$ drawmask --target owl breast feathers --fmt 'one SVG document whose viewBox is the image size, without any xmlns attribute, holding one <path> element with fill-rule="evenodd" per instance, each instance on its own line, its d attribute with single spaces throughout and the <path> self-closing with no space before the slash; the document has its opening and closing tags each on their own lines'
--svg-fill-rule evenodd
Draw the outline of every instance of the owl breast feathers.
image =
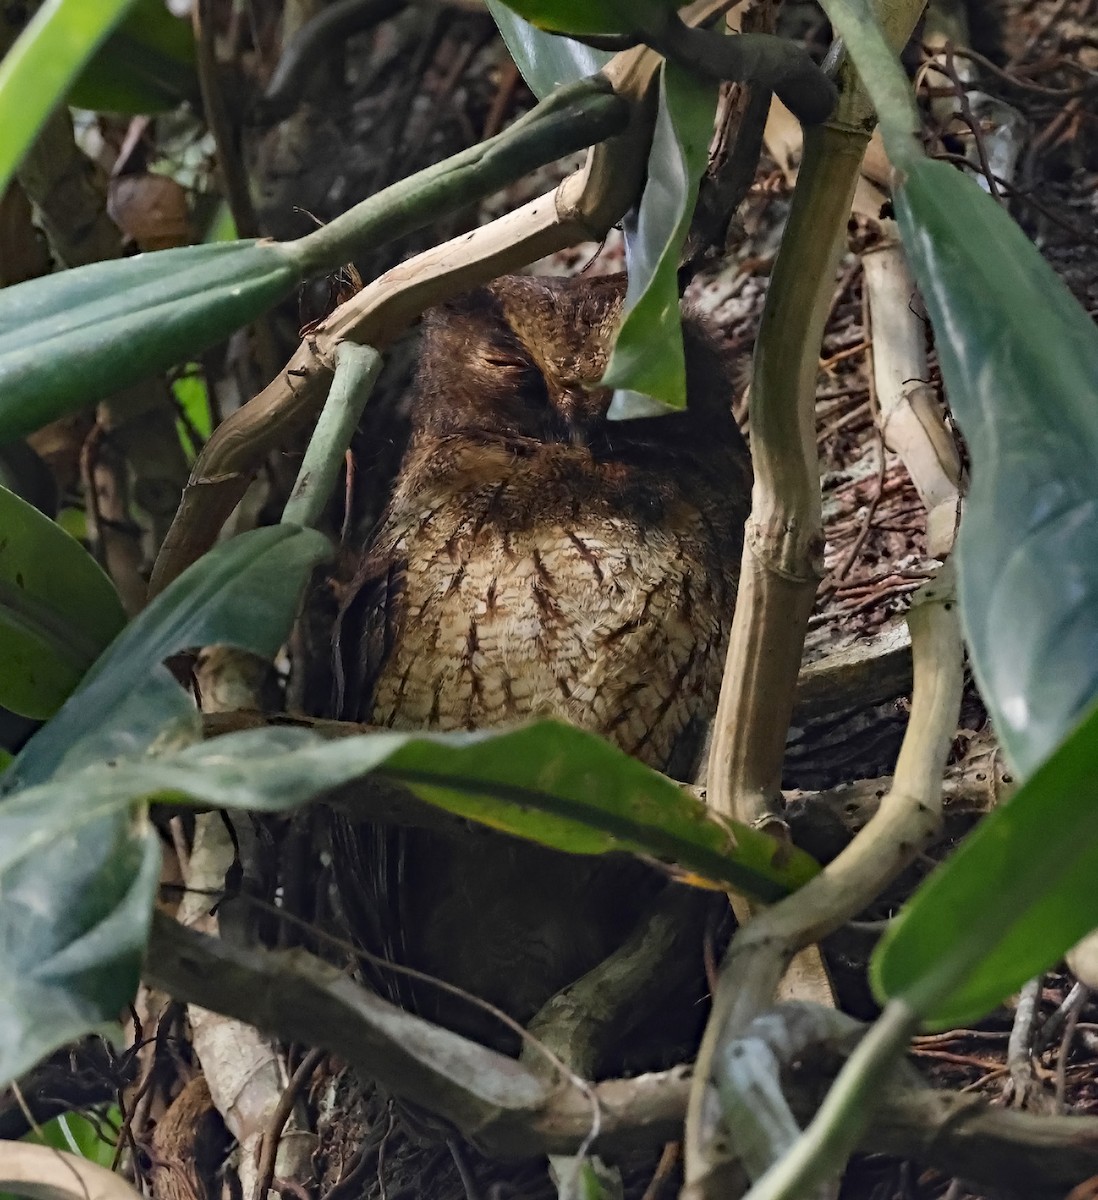
<svg viewBox="0 0 1098 1200">
<path fill-rule="evenodd" d="M 413 435 L 390 503 L 368 548 L 340 621 L 343 691 L 339 708 L 345 717 L 398 728 L 463 729 L 503 725 L 533 714 L 553 714 L 601 734 L 652 765 L 666 767 L 684 730 L 715 707 L 734 599 L 750 485 L 749 458 L 731 412 L 730 385 L 719 356 L 695 322 L 685 323 L 689 408 L 684 414 L 622 422 L 605 419 L 611 393 L 598 386 L 622 304 L 620 279 L 571 280 L 511 276 L 432 314 L 427 320 L 413 412 Z"/>
</svg>

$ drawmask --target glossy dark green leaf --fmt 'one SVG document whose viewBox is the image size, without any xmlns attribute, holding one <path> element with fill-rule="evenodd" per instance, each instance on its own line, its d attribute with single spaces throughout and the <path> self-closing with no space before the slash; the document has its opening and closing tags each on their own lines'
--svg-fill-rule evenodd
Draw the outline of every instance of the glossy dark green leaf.
<svg viewBox="0 0 1098 1200">
<path fill-rule="evenodd" d="M 117 1020 L 135 994 L 160 868 L 159 838 L 142 814 L 128 811 L 119 815 L 103 780 L 104 794 L 84 794 L 72 788 L 33 789 L 0 802 L 0 1080 L 7 1084 L 60 1045 Z"/>
<path fill-rule="evenodd" d="M 189 799 L 215 806 L 280 812 L 372 771 L 405 785 L 419 796 L 455 813 L 577 853 L 635 849 L 761 897 L 775 898 L 807 881 L 818 869 L 812 860 L 752 830 L 724 825 L 681 789 L 600 740 L 557 722 L 543 722 L 511 733 L 447 735 L 375 734 L 326 742 L 308 730 L 274 729 L 231 735 L 157 758 L 131 758 L 70 773 L 17 793 L 0 806 L 0 1081 L 8 1081 L 49 1050 L 110 1018 L 132 991 L 156 881 L 157 841 L 135 813 L 135 801 L 148 798 Z"/>
<path fill-rule="evenodd" d="M 57 716 L 33 738 L 2 779 L 7 798 L 0 802 L 0 1078 L 6 1083 L 59 1045 L 115 1019 L 134 993 L 160 871 L 159 839 L 137 803 L 143 788 L 126 784 L 127 771 L 140 767 L 143 754 L 155 739 L 174 733 L 184 739 L 198 736 L 193 700 L 160 664 L 166 656 L 195 645 L 227 642 L 270 657 L 287 636 L 309 571 L 330 551 L 326 540 L 314 531 L 278 526 L 245 534 L 212 550 L 159 596 L 112 644 Z"/>
<path fill-rule="evenodd" d="M 680 316 L 677 269 L 697 198 L 700 178 L 706 167 L 718 89 L 672 63 L 665 63 L 661 73 L 660 104 L 648 165 L 648 176 L 637 213 L 626 220 L 626 249 L 629 276 L 624 309 L 625 315 L 602 383 L 616 389 L 608 414 L 612 420 L 647 417 L 686 407 L 685 361 Z"/>
<path fill-rule="evenodd" d="M 130 764 L 114 773 L 120 788 L 133 794 L 157 794 L 172 800 L 190 799 L 212 806 L 281 812 L 371 772 L 405 786 L 420 799 L 456 815 L 571 853 L 590 855 L 629 850 L 677 865 L 696 882 L 734 888 L 761 899 L 775 899 L 801 886 L 818 871 L 817 863 L 801 851 L 787 850 L 765 834 L 716 818 L 702 801 L 598 737 L 558 721 L 544 720 L 508 731 L 432 735 L 388 732 L 326 740 L 307 729 L 273 728 L 224 736 L 166 757 Z"/>
<path fill-rule="evenodd" d="M 0 125 L 0 194 L 4 190 L 47 117 L 64 95 L 92 55 L 127 12 L 134 0 L 45 0 L 0 63 L 0 111 L 5 115 Z"/>
<path fill-rule="evenodd" d="M 904 997 L 935 1027 L 955 1027 L 980 1018 L 1026 981 L 1053 966 L 1073 944 L 1098 924 L 1098 707 L 1006 804 L 986 817 L 949 861 L 931 875 L 887 932 L 873 957 L 872 976 L 875 992 L 881 998 Z"/>
<path fill-rule="evenodd" d="M 80 75 L 68 96 L 68 104 L 92 110 L 135 114 L 162 112 L 185 102 L 196 102 L 200 99 L 194 39 L 190 22 L 172 15 L 163 0 L 137 0 L 128 15 L 108 38 Z"/>
<path fill-rule="evenodd" d="M 213 345 L 291 292 L 300 277 L 299 257 L 291 245 L 257 240 L 168 250 L 74 269 L 0 290 L 0 441 L 12 440 L 64 414 L 84 408 L 115 391 Z"/>
<path fill-rule="evenodd" d="M 928 879 L 880 945 L 872 966 L 879 995 L 902 996 L 934 1025 L 952 1025 L 979 1017 L 1027 979 L 1050 966 L 1098 921 L 1094 882 L 1098 861 L 1098 595 L 1098 493 L 1094 483 L 1098 449 L 1098 330 L 1005 211 L 970 180 L 942 162 L 912 161 L 895 199 L 902 234 L 929 311 L 949 399 L 968 441 L 973 473 L 957 554 L 965 628 L 980 687 L 1009 755 L 1028 780 L 1018 794 L 984 821 L 956 855 Z"/>
<path fill-rule="evenodd" d="M 122 632 L 54 718 L 31 739 L 0 782 L 2 792 L 43 782 L 62 768 L 67 772 L 97 761 L 141 753 L 167 729 L 181 721 L 194 722 L 193 702 L 160 663 L 184 649 L 224 642 L 270 657 L 278 650 L 292 622 L 300 594 L 310 570 L 330 551 L 326 539 L 316 531 L 279 526 L 253 530 L 215 548 L 186 571 Z"/>
<path fill-rule="evenodd" d="M 677 865 L 695 877 L 763 899 L 775 899 L 802 885 L 819 870 L 815 861 L 799 850 L 784 851 L 772 838 L 748 827 L 718 820 L 701 801 L 597 737 L 557 722 L 545 721 L 497 739 L 483 738 L 452 748 L 414 739 L 387 758 L 380 773 L 407 786 L 421 798 L 458 815 L 571 853 L 593 854 L 627 849 Z"/>
<path fill-rule="evenodd" d="M 1098 343 L 1098 329 L 1005 210 L 968 178 L 943 162 L 923 161 L 913 165 L 895 199 L 901 231 L 931 319 L 948 398 L 969 446 L 972 478 L 958 546 L 959 583 L 966 634 L 979 686 L 1008 754 L 1023 775 L 1029 773 L 1052 752 L 1098 695 Z"/>
<path fill-rule="evenodd" d="M 307 729 L 272 729 L 233 734 L 158 757 L 134 757 L 58 775 L 0 802 L 0 1086 L 56 1046 L 111 1018 L 132 993 L 157 878 L 158 841 L 143 822 L 141 801 L 154 798 L 269 811 L 286 810 L 371 772 L 404 785 L 417 796 L 450 812 L 578 854 L 631 850 L 678 865 L 689 880 L 731 886 L 763 899 L 775 899 L 807 881 L 819 870 L 813 859 L 751 829 L 721 822 L 680 788 L 601 740 L 558 722 L 546 721 L 505 733 L 438 735 L 383 733 L 326 741 Z"/>
<path fill-rule="evenodd" d="M 125 624 L 125 615 L 113 584 L 84 548 L 41 512 L 8 490 L 0 486 L 0 705 L 25 716 L 41 719 L 51 716 L 70 694 L 98 656 Z"/>
<path fill-rule="evenodd" d="M 610 52 L 597 50 L 561 35 L 549 33 L 532 25 L 499 0 L 487 0 L 487 4 L 511 56 L 531 91 L 539 98 L 543 98 L 560 86 L 579 80 L 600 71 L 613 56 Z"/>
</svg>

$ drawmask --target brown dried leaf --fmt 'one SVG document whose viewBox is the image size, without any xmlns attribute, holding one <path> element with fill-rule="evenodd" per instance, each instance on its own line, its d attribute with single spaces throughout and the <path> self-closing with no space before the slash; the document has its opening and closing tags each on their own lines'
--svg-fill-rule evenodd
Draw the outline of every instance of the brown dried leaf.
<svg viewBox="0 0 1098 1200">
<path fill-rule="evenodd" d="M 191 244 L 194 240 L 189 220 L 186 192 L 176 181 L 166 176 L 146 172 L 118 177 L 111 180 L 108 195 L 108 213 L 126 236 L 134 241 L 143 252 L 178 247 Z"/>
</svg>

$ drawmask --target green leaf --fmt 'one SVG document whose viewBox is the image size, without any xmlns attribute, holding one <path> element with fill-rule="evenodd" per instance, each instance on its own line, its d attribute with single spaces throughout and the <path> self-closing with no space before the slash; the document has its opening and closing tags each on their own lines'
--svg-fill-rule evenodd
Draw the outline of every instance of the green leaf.
<svg viewBox="0 0 1098 1200">
<path fill-rule="evenodd" d="M 763 899 L 776 899 L 804 883 L 819 870 L 813 859 L 754 830 L 716 819 L 702 802 L 600 739 L 559 722 L 545 721 L 517 730 L 493 733 L 436 735 L 379 733 L 326 741 L 308 729 L 278 728 L 233 734 L 164 755 L 93 764 L 20 791 L 0 805 L 0 1086 L 58 1045 L 111 1018 L 131 995 L 157 878 L 159 844 L 135 802 L 156 798 L 194 801 L 208 806 L 269 811 L 289 809 L 372 772 L 457 815 L 582 855 L 631 850 L 679 865 L 695 883 L 704 880 L 731 886 Z M 231 618 L 209 629 L 216 640 L 233 640 L 241 617 L 262 620 L 241 601 L 274 584 L 235 555 L 247 585 L 217 615 Z M 150 656 L 191 641 L 185 610 L 176 618 L 161 612 L 164 635 L 149 639 Z M 291 558 L 285 541 L 266 546 L 267 558 Z M 252 638 L 250 649 L 269 649 L 273 639 Z M 125 679 L 125 658 L 120 656 L 110 670 Z M 180 579 L 180 584 L 205 565 L 215 551 Z M 172 596 L 175 584 L 148 611 Z M 298 560 L 294 584 L 304 575 Z"/>
<path fill-rule="evenodd" d="M 597 50 L 568 38 L 536 28 L 499 0 L 487 0 L 487 4 L 510 54 L 528 86 L 540 100 L 560 86 L 577 81 L 600 71 L 613 56 L 610 52 Z"/>
<path fill-rule="evenodd" d="M 19 793 L 0 804 L 0 1080 L 6 1085 L 60 1045 L 115 1021 L 134 995 L 160 869 L 160 840 L 143 814 L 119 813 L 105 778 L 98 792 L 85 792 L 71 783 Z"/>
<path fill-rule="evenodd" d="M 272 728 L 227 735 L 171 754 L 66 776 L 64 786 L 97 796 L 100 774 L 111 782 L 116 808 L 123 812 L 134 797 L 196 802 L 213 807 L 276 811 L 293 808 L 371 772 L 404 786 L 422 800 L 454 814 L 571 853 L 589 855 L 630 850 L 681 867 L 694 882 L 737 889 L 764 900 L 778 899 L 816 875 L 819 866 L 807 855 L 746 826 L 716 818 L 702 801 L 596 736 L 552 719 L 507 731 L 443 734 L 385 732 L 328 740 L 307 729 Z"/>
<path fill-rule="evenodd" d="M 195 444 L 195 436 L 203 442 L 210 437 L 212 430 L 212 413 L 207 384 L 201 366 L 197 363 L 191 363 L 172 383 L 172 393 L 180 414 L 176 424 L 182 447 L 189 460 L 196 458 L 201 444 Z"/>
<path fill-rule="evenodd" d="M 160 840 L 135 801 L 141 788 L 126 787 L 126 772 L 142 765 L 116 756 L 141 754 L 173 721 L 189 721 L 190 736 L 197 734 L 193 701 L 159 663 L 168 655 L 199 644 L 230 643 L 269 657 L 288 634 L 307 575 L 330 548 L 317 532 L 280 526 L 253 531 L 216 548 L 188 570 L 121 634 L 56 717 L 33 738 L 3 778 L 4 789 L 20 788 L 0 803 L 0 1079 L 7 1083 L 56 1047 L 115 1019 L 134 993 L 160 870 Z"/>
<path fill-rule="evenodd" d="M 1005 805 L 986 817 L 948 862 L 933 872 L 885 935 L 872 958 L 871 977 L 878 998 L 904 998 L 933 1027 L 963 1026 L 983 1016 L 1023 983 L 1055 964 L 1074 943 L 1098 925 L 1098 711 L 1096 707 L 1060 748 Z"/>
<path fill-rule="evenodd" d="M 37 1130 L 27 1135 L 25 1141 L 48 1146 L 64 1151 L 69 1151 L 109 1169 L 112 1165 L 115 1154 L 115 1142 L 103 1140 L 99 1127 L 77 1112 L 68 1112 L 45 1123 Z M 108 1126 L 112 1123 L 121 1124 L 122 1117 L 118 1105 L 111 1105 L 104 1117 L 103 1124 Z"/>
<path fill-rule="evenodd" d="M 980 690 L 1011 760 L 1025 776 L 1052 752 L 1098 695 L 1098 329 L 1004 209 L 971 180 L 947 164 L 925 160 L 912 166 L 895 198 L 900 228 L 933 325 L 946 391 L 970 451 L 972 476 L 957 553 L 964 624 Z"/>
<path fill-rule="evenodd" d="M 81 74 L 68 96 L 68 104 L 92 110 L 136 114 L 163 112 L 185 102 L 200 101 L 194 40 L 190 22 L 172 15 L 163 0 L 136 0 L 127 17 L 107 40 Z"/>
<path fill-rule="evenodd" d="M 626 248 L 629 277 L 624 306 L 624 318 L 602 383 L 617 390 L 607 415 L 615 420 L 657 415 L 686 407 L 685 360 L 681 327 L 677 272 L 680 254 L 689 229 L 712 134 L 718 89 L 674 64 L 665 62 L 661 74 L 660 105 L 648 165 L 648 175 L 636 219 L 626 221 Z"/>
<path fill-rule="evenodd" d="M 56 1046 L 109 1019 L 132 993 L 156 880 L 158 844 L 134 803 L 155 797 L 221 807 L 281 812 L 372 772 L 455 814 L 572 852 L 586 854 L 633 850 L 677 864 L 699 877 L 744 889 L 759 898 L 774 899 L 799 886 L 819 870 L 813 859 L 749 828 L 723 823 L 684 790 L 594 736 L 558 722 L 546 721 L 518 730 L 496 733 L 435 735 L 383 733 L 326 741 L 307 729 L 279 728 L 233 734 L 155 758 L 132 758 L 91 766 L 19 792 L 0 806 L 0 1081 L 7 1081 Z M 248 583 L 258 596 L 263 581 L 251 575 Z M 174 636 L 157 641 L 158 648 L 180 640 Z"/>
<path fill-rule="evenodd" d="M 0 111 L 5 115 L 0 131 L 0 194 L 5 190 L 13 174 L 47 118 L 90 57 L 125 14 L 134 0 L 45 0 L 0 64 Z"/>
<path fill-rule="evenodd" d="M 510 732 L 438 735 L 378 733 L 325 742 L 309 729 L 269 729 L 233 734 L 156 758 L 132 758 L 94 765 L 18 792 L 0 805 L 0 1086 L 50 1050 L 113 1017 L 132 993 L 157 879 L 160 843 L 134 802 L 155 798 L 193 801 L 211 806 L 276 811 L 293 807 L 373 771 L 450 812 L 581 855 L 629 849 L 676 863 L 695 876 L 772 900 L 798 887 L 819 870 L 812 858 L 757 831 L 717 820 L 700 801 L 600 739 L 558 722 L 546 721 Z M 265 580 L 248 575 L 249 593 L 259 596 Z M 180 642 L 175 634 L 155 640 L 156 648 Z M 238 625 L 218 629 L 219 640 Z"/>
<path fill-rule="evenodd" d="M 4 289 L 0 294 L 0 441 L 11 440 L 211 346 L 291 292 L 300 277 L 299 258 L 292 245 L 261 241 L 244 241 L 162 251 L 73 269 Z"/>
<path fill-rule="evenodd" d="M 185 572 L 122 632 L 58 713 L 26 746 L 0 782 L 0 792 L 44 782 L 60 769 L 70 772 L 95 761 L 139 754 L 176 722 L 195 723 L 193 702 L 160 663 L 182 650 L 214 643 L 228 643 L 270 658 L 278 650 L 293 620 L 299 596 L 310 570 L 330 552 L 326 539 L 317 532 L 284 525 L 251 531 L 215 548 Z"/>
<path fill-rule="evenodd" d="M 111 581 L 82 546 L 30 504 L 0 486 L 0 704 L 24 716 L 40 719 L 53 715 L 96 659 L 125 623 L 125 614 Z"/>
</svg>

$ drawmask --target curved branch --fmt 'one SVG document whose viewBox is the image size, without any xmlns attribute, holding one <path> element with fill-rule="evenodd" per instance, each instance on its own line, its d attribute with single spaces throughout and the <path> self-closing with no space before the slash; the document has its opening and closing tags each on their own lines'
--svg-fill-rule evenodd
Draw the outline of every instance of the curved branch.
<svg viewBox="0 0 1098 1200">
<path fill-rule="evenodd" d="M 718 1138 L 721 1120 L 711 1077 L 711 1065 L 721 1046 L 741 1033 L 758 1013 L 769 1006 L 786 966 L 797 951 L 820 940 L 864 908 L 908 864 L 936 829 L 939 821 L 945 760 L 956 726 L 961 699 L 963 653 L 951 571 L 946 566 L 938 579 L 921 592 L 910 613 L 915 676 L 911 714 L 890 792 L 870 822 L 823 872 L 787 899 L 759 914 L 736 935 L 722 966 L 709 1023 L 701 1046 L 687 1124 L 687 1178 L 695 1196 L 708 1195 L 707 1181 L 716 1181 L 735 1155 L 725 1138 Z"/>
<path fill-rule="evenodd" d="M 45 1146 L 26 1143 L 0 1143 L 0 1189 L 37 1200 L 140 1200 L 140 1194 L 120 1176 L 80 1156 Z"/>
<path fill-rule="evenodd" d="M 264 1027 L 272 1035 L 322 1046 L 346 1057 L 357 1068 L 425 1108 L 445 1114 L 486 1152 L 503 1157 L 575 1152 L 592 1130 L 592 1096 L 572 1083 L 551 1086 L 514 1061 L 390 1006 L 308 953 L 245 950 L 183 928 L 166 916 L 156 913 L 144 978 L 180 999 L 213 1008 Z M 994 1108 L 975 1096 L 898 1087 L 879 1093 L 861 1145 L 865 1150 L 907 1158 L 988 1187 L 1002 1185 L 1038 1200 L 1050 1200 L 1098 1173 L 1098 1118 L 1041 1116 Z M 609 1155 L 658 1146 L 680 1135 L 690 1082 L 689 1067 L 600 1083 L 592 1089 L 602 1114 L 596 1150 Z M 789 1094 L 796 1108 L 812 1107 L 821 1083 L 816 1076 L 792 1081 Z M 0 1187 L 18 1191 L 7 1159 L 8 1145 L 0 1145 Z M 35 1193 L 47 1200 L 76 1200 L 75 1192 Z M 93 1193 L 96 1200 L 133 1200 L 130 1193 Z M 415 1061 L 405 1074 L 401 1061 Z"/>
</svg>

